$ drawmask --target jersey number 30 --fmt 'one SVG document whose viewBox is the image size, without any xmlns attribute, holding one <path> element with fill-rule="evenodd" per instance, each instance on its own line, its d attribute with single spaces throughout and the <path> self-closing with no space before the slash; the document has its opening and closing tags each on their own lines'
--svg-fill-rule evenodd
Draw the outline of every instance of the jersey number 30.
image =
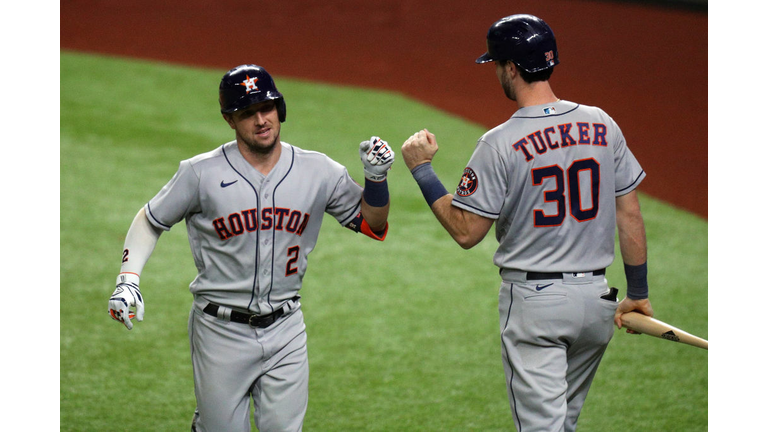
<svg viewBox="0 0 768 432">
<path fill-rule="evenodd" d="M 546 202 L 552 202 L 557 204 L 557 214 L 547 214 L 541 209 L 533 210 L 534 227 L 551 227 L 561 225 L 566 216 L 566 200 L 571 214 L 577 221 L 582 222 L 594 219 L 597 215 L 599 207 L 600 165 L 594 158 L 575 160 L 568 169 L 564 170 L 558 165 L 552 165 L 531 170 L 533 186 L 541 186 L 544 179 L 552 177 L 555 181 L 555 189 L 545 190 L 543 195 Z M 582 209 L 582 195 L 580 175 L 589 175 L 590 181 L 590 190 L 586 192 L 591 194 L 591 207 Z"/>
</svg>

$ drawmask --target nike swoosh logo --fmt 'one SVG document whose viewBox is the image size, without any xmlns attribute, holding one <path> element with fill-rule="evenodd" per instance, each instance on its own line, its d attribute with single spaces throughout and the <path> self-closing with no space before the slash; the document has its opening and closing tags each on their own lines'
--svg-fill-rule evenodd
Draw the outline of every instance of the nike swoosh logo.
<svg viewBox="0 0 768 432">
<path fill-rule="evenodd" d="M 541 290 L 546 288 L 554 284 L 552 283 L 545 285 L 537 285 L 536 288 L 537 291 L 541 291 Z"/>
<path fill-rule="evenodd" d="M 225 188 L 237 182 L 239 180 L 236 180 L 228 183 L 225 183 L 223 180 L 220 184 L 220 186 L 223 188 Z"/>
</svg>

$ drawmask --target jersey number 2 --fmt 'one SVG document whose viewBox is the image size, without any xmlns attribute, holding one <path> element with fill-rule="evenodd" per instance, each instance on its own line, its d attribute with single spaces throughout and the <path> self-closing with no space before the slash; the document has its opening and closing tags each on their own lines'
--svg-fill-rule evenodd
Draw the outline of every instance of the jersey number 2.
<svg viewBox="0 0 768 432">
<path fill-rule="evenodd" d="M 299 256 L 300 247 L 298 246 L 293 246 L 288 248 L 287 255 L 289 258 L 286 265 L 286 277 L 297 273 L 298 271 L 296 264 L 298 262 Z"/>
<path fill-rule="evenodd" d="M 554 177 L 556 188 L 544 191 L 544 201 L 557 203 L 557 214 L 546 214 L 542 209 L 535 209 L 533 213 L 534 227 L 551 227 L 561 225 L 566 216 L 566 200 L 571 214 L 577 221 L 582 222 L 593 219 L 597 216 L 599 205 L 600 165 L 594 158 L 575 160 L 565 172 L 558 164 L 534 169 L 531 172 L 533 186 L 540 186 L 545 178 Z M 586 172 L 590 177 L 590 190 L 592 207 L 586 209 L 582 208 L 581 197 L 580 176 L 582 172 Z M 567 195 L 565 185 L 567 177 Z"/>
</svg>

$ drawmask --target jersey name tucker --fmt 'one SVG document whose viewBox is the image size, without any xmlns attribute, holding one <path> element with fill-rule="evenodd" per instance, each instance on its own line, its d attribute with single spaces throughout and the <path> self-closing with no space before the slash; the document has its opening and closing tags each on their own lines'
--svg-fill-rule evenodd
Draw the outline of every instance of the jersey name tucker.
<svg viewBox="0 0 768 432">
<path fill-rule="evenodd" d="M 521 139 L 512 145 L 515 151 L 520 151 L 524 154 L 526 163 L 534 159 L 534 153 L 540 155 L 545 153 L 549 150 L 554 150 L 579 145 L 586 145 L 607 146 L 606 136 L 607 132 L 607 128 L 605 124 L 598 123 L 579 122 L 575 123 L 567 123 L 555 126 L 551 126 L 534 132 Z"/>
<path fill-rule="evenodd" d="M 226 217 L 220 217 L 212 221 L 213 226 L 221 240 L 226 240 L 232 237 L 240 235 L 247 232 L 252 232 L 258 229 L 263 230 L 268 230 L 273 229 L 281 231 L 286 231 L 301 236 L 309 221 L 310 214 L 287 208 L 271 207 L 261 208 L 261 214 L 259 219 L 258 208 L 249 209 L 233 213 Z"/>
</svg>

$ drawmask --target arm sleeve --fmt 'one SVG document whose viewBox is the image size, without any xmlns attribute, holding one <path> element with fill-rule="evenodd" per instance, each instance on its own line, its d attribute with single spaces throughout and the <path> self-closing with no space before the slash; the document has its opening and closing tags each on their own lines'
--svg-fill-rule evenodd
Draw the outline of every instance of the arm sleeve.
<svg viewBox="0 0 768 432">
<path fill-rule="evenodd" d="M 152 225 L 146 216 L 144 207 L 137 214 L 132 223 L 126 235 L 121 268 L 121 273 L 130 273 L 140 277 L 143 268 L 151 255 L 162 232 L 162 230 Z"/>
</svg>

